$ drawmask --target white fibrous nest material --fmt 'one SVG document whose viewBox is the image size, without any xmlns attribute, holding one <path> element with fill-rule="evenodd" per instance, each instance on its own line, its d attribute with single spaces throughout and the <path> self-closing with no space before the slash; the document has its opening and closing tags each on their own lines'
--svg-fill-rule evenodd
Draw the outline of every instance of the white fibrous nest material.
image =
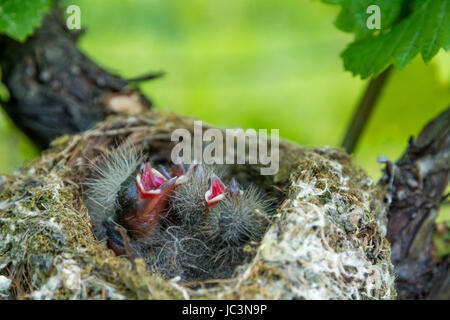
<svg viewBox="0 0 450 320">
<path fill-rule="evenodd" d="M 165 139 L 170 140 L 170 132 L 175 128 L 192 128 L 192 119 L 154 112 L 141 118 L 118 118 L 110 119 L 89 132 L 59 140 L 53 149 L 47 152 L 30 166 L 0 180 L 0 298 L 57 299 L 195 299 L 199 298 L 228 299 L 390 299 L 396 298 L 393 267 L 390 261 L 390 247 L 385 237 L 386 209 L 383 203 L 383 192 L 360 170 L 353 165 L 349 156 L 340 150 L 325 148 L 308 150 L 285 142 L 280 143 L 280 172 L 275 176 L 258 182 L 273 190 L 274 185 L 284 192 L 267 230 L 260 243 L 243 248 L 252 252 L 254 259 L 237 267 L 231 278 L 182 284 L 179 278 L 167 279 L 148 267 L 140 258 L 131 263 L 127 258 L 118 257 L 93 235 L 93 225 L 83 200 L 83 190 L 76 180 L 87 166 L 83 159 L 90 150 L 111 147 L 103 139 L 119 140 L 121 133 L 126 132 L 128 137 L 154 142 L 151 150 L 167 150 Z"/>
<path fill-rule="evenodd" d="M 269 284 L 280 295 L 275 297 L 286 299 L 298 298 L 311 299 L 391 299 L 394 294 L 394 274 L 389 259 L 378 257 L 370 260 L 367 251 L 376 250 L 372 255 L 390 255 L 389 247 L 380 234 L 373 235 L 382 243 L 372 243 L 379 248 L 371 248 L 364 238 L 359 237 L 360 232 L 372 224 L 375 233 L 379 227 L 370 215 L 370 195 L 360 191 L 362 201 L 348 202 L 349 197 L 352 197 L 348 183 L 352 177 L 344 176 L 340 163 L 318 158 L 314 166 L 326 165 L 338 183 L 334 185 L 333 179 L 317 179 L 306 169 L 300 171 L 298 176 L 291 184 L 291 196 L 285 208 L 281 210 L 279 222 L 268 231 L 260 246 L 257 259 L 269 266 L 283 272 L 284 277 Z M 319 198 L 328 195 L 325 204 Z M 280 288 L 291 288 L 291 290 L 284 290 Z M 318 181 L 322 182 L 318 188 Z M 335 191 L 330 190 L 331 185 Z M 366 185 L 368 190 L 371 185 Z"/>
</svg>

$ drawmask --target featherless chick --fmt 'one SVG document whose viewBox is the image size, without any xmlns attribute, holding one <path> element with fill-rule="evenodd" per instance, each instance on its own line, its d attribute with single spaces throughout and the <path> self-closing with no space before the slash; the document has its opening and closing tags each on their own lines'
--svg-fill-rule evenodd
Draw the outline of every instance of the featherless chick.
<svg viewBox="0 0 450 320">
<path fill-rule="evenodd" d="M 182 163 L 174 166 L 170 172 L 163 166 L 156 168 L 149 162 L 145 162 L 143 156 L 132 148 L 125 150 L 116 150 L 102 159 L 101 164 L 94 166 L 92 177 L 87 180 L 86 203 L 95 226 L 95 230 L 100 239 L 105 239 L 109 248 L 119 255 L 128 255 L 125 240 L 129 240 L 133 255 L 144 259 L 149 267 L 169 278 L 178 276 L 184 281 L 230 277 L 235 267 L 245 261 L 246 255 L 243 249 L 245 245 L 254 244 L 260 241 L 267 227 L 270 215 L 270 200 L 253 185 L 243 190 L 231 176 L 225 165 L 211 165 L 191 164 L 187 170 Z M 129 239 L 124 239 L 122 234 L 117 230 L 118 225 L 126 230 Z M 230 181 L 228 187 L 223 181 Z"/>
</svg>

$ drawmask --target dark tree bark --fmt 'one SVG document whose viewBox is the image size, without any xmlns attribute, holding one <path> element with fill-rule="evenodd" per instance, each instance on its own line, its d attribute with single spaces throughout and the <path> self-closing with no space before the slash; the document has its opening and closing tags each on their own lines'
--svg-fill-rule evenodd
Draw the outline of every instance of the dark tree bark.
<svg viewBox="0 0 450 320">
<path fill-rule="evenodd" d="M 0 64 L 3 76 L 2 80 L 10 91 L 10 100 L 1 104 L 11 118 L 39 147 L 44 148 L 55 138 L 64 134 L 71 134 L 85 130 L 104 119 L 106 115 L 117 112 L 140 113 L 151 106 L 150 101 L 143 96 L 136 90 L 127 89 L 128 82 L 117 76 L 113 75 L 101 68 L 77 49 L 77 39 L 80 34 L 69 31 L 65 26 L 61 10 L 54 9 L 44 20 L 41 28 L 37 29 L 34 35 L 24 43 L 17 42 L 5 36 L 0 37 Z"/>
<path fill-rule="evenodd" d="M 388 163 L 383 177 L 379 183 L 388 190 L 388 200 L 390 204 L 387 237 L 392 246 L 392 260 L 398 277 L 397 282 L 398 295 L 400 299 L 450 299 L 450 280 L 449 257 L 438 259 L 432 243 L 435 222 L 443 196 L 449 180 L 450 154 L 450 107 L 448 109 L 426 125 L 416 139 L 411 138 L 405 152 L 396 164 Z"/>
</svg>

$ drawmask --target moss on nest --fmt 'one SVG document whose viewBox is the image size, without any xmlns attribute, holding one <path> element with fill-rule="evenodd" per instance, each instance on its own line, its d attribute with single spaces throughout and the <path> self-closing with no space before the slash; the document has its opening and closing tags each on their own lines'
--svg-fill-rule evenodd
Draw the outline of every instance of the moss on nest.
<svg viewBox="0 0 450 320">
<path fill-rule="evenodd" d="M 278 197 L 280 204 L 275 218 L 257 249 L 249 246 L 247 250 L 254 250 L 255 257 L 251 263 L 237 267 L 233 278 L 185 284 L 149 272 L 144 262 L 138 259 L 133 264 L 125 258 L 117 257 L 94 237 L 88 212 L 83 203 L 83 189 L 80 182 L 89 175 L 89 162 L 96 161 L 105 151 L 123 143 L 139 145 L 152 153 L 168 158 L 171 150 L 170 133 L 178 127 L 192 129 L 193 119 L 162 112 L 151 112 L 139 117 L 112 117 L 92 130 L 78 135 L 61 137 L 53 143 L 53 147 L 28 167 L 0 179 L 0 298 L 59 299 L 176 299 L 198 298 L 249 299 L 256 298 L 287 299 L 395 299 L 393 266 L 390 261 L 390 247 L 385 238 L 386 209 L 382 202 L 383 193 L 363 172 L 352 164 L 350 157 L 340 150 L 325 148 L 307 150 L 286 142 L 280 143 L 280 172 L 274 177 L 259 177 L 257 167 L 241 166 L 239 174 L 250 176 L 258 184 L 268 190 L 282 190 Z"/>
</svg>

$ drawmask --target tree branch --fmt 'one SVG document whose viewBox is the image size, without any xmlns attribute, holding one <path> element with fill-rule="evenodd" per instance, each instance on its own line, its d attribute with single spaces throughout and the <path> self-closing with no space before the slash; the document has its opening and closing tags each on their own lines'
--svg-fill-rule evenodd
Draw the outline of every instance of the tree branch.
<svg viewBox="0 0 450 320">
<path fill-rule="evenodd" d="M 387 235 L 392 247 L 392 254 L 391 259 L 398 277 L 397 282 L 398 295 L 400 299 L 418 299 L 429 298 L 440 299 L 449 298 L 450 292 L 450 279 L 448 257 L 439 260 L 433 247 L 432 239 L 434 228 L 434 222 L 437 217 L 443 194 L 448 184 L 450 163 L 450 108 L 449 108 L 426 125 L 415 140 L 411 137 L 406 151 L 396 164 L 388 163 L 384 174 L 379 183 L 387 190 L 389 205 L 389 218 Z"/>
<path fill-rule="evenodd" d="M 36 30 L 35 34 L 24 43 L 20 43 L 5 36 L 0 37 L 0 64 L 4 81 L 10 93 L 10 100 L 1 104 L 11 118 L 31 139 L 38 147 L 45 148 L 55 138 L 64 134 L 71 134 L 88 129 L 111 113 L 139 113 L 149 108 L 151 104 L 139 91 L 129 88 L 127 81 L 104 70 L 77 49 L 77 39 L 81 33 L 70 32 L 65 26 L 62 11 L 55 7 L 52 12 L 44 18 L 42 27 Z"/>
<path fill-rule="evenodd" d="M 392 70 L 392 65 L 378 76 L 372 79 L 371 80 L 348 127 L 346 134 L 341 145 L 349 154 L 353 152 L 367 124 L 368 120 L 381 93 Z"/>
</svg>

